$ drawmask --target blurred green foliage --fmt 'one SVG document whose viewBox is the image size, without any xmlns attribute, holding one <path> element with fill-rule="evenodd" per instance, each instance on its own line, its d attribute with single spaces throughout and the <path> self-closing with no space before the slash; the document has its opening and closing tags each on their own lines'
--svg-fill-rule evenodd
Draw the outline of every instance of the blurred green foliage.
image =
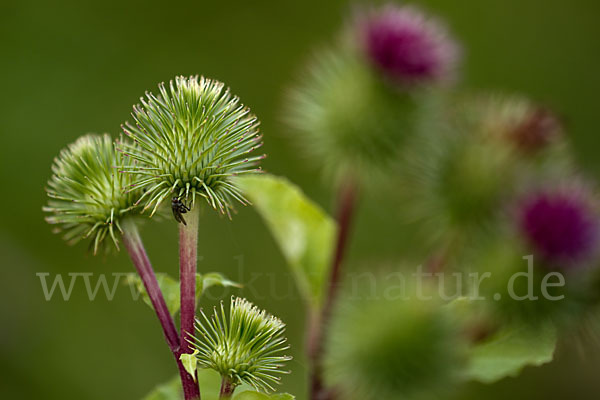
<svg viewBox="0 0 600 400">
<path fill-rule="evenodd" d="M 137 399 L 174 374 L 174 362 L 162 338 L 155 316 L 140 302 L 132 302 L 129 290 L 121 286 L 111 302 L 101 296 L 90 302 L 81 279 L 75 286 L 70 300 L 45 300 L 37 273 L 66 274 L 75 272 L 112 273 L 133 271 L 126 254 L 93 258 L 82 244 L 70 249 L 43 220 L 41 208 L 47 199 L 44 190 L 53 157 L 67 144 L 85 132 L 107 132 L 116 135 L 140 95 L 177 75 L 201 74 L 224 81 L 260 117 L 266 152 L 265 168 L 294 182 L 325 208 L 330 209 L 330 190 L 322 184 L 314 167 L 298 156 L 282 122 L 281 102 L 314 48 L 327 41 L 349 15 L 353 2 L 332 0 L 225 2 L 104 1 L 94 2 L 60 0 L 53 2 L 25 0 L 0 4 L 0 35 L 2 91 L 0 102 L 2 144 L 0 162 L 1 202 L 4 212 L 0 221 L 0 251 L 3 256 L 0 271 L 0 396 L 9 399 Z M 464 87 L 523 92 L 557 110 L 565 120 L 580 162 L 598 178 L 597 94 L 600 90 L 600 26 L 597 22 L 600 4 L 593 0 L 429 0 L 416 2 L 445 18 L 465 48 Z M 201 219 L 199 272 L 218 271 L 245 285 L 242 295 L 287 322 L 293 357 L 292 375 L 285 377 L 282 389 L 305 399 L 302 302 L 271 235 L 253 210 L 245 207 L 231 222 L 208 211 Z M 595 399 L 600 388 L 597 373 L 600 357 L 597 347 L 587 346 L 582 360 L 571 343 L 562 345 L 556 362 L 490 386 L 473 384 L 457 395 L 457 399 L 566 399 Z M 419 260 L 413 252 L 411 227 L 401 225 L 385 192 L 364 196 L 348 263 L 351 268 L 376 268 L 379 261 L 407 256 Z M 177 236 L 175 224 L 167 221 L 145 225 L 142 232 L 156 270 L 176 275 Z M 233 292 L 214 287 L 203 306 L 208 307 Z"/>
</svg>

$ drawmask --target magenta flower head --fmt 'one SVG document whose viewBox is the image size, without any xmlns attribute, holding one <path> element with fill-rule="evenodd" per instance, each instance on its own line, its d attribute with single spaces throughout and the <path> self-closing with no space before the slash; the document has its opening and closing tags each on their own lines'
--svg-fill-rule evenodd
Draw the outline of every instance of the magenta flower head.
<svg viewBox="0 0 600 400">
<path fill-rule="evenodd" d="M 389 4 L 367 13 L 359 19 L 358 26 L 360 37 L 364 51 L 371 64 L 389 79 L 397 83 L 405 85 L 436 83 L 452 81 L 459 56 L 459 48 L 455 41 L 450 38 L 444 26 L 438 21 L 431 19 L 414 7 Z"/>
<path fill-rule="evenodd" d="M 540 256 L 543 260 L 558 268 L 565 269 L 580 265 L 597 253 L 596 248 L 598 243 L 599 223 L 598 216 L 592 206 L 591 202 L 584 191 L 560 189 L 552 191 L 540 191 L 530 196 L 524 200 L 519 211 L 519 226 L 520 230 L 536 254 Z"/>
</svg>

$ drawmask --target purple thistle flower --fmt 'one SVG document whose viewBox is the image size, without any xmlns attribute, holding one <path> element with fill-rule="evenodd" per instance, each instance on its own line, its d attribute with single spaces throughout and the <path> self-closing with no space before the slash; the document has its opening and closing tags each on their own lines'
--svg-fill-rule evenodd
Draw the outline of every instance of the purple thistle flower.
<svg viewBox="0 0 600 400">
<path fill-rule="evenodd" d="M 390 4 L 368 14 L 360 19 L 359 28 L 364 50 L 371 63 L 389 79 L 402 84 L 441 82 L 452 80 L 459 52 L 457 44 L 449 37 L 444 27 L 437 21 L 429 19 L 417 9 L 408 6 L 400 7 Z"/>
<path fill-rule="evenodd" d="M 599 230 L 598 220 L 588 201 L 581 192 L 564 190 L 551 192 L 540 192 L 525 200 L 520 211 L 519 222 L 521 231 L 537 254 L 553 264 L 560 267 L 567 268 L 587 259 L 595 253 Z"/>
</svg>

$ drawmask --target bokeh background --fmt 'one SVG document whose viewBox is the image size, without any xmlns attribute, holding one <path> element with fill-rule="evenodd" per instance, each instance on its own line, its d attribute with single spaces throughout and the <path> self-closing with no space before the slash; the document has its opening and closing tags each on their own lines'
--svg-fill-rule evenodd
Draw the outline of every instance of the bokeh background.
<svg viewBox="0 0 600 400">
<path fill-rule="evenodd" d="M 331 210 L 331 195 L 314 168 L 298 156 L 281 121 L 286 90 L 298 75 L 314 48 L 329 41 L 357 3 L 337 0 L 170 1 L 42 1 L 3 1 L 0 7 L 0 242 L 0 397 L 6 399 L 136 399 L 175 374 L 174 364 L 152 312 L 140 302 L 133 302 L 128 288 L 120 285 L 112 302 L 101 296 L 90 302 L 81 280 L 76 284 L 69 302 L 57 296 L 46 302 L 37 273 L 95 272 L 108 274 L 133 271 L 126 254 L 93 258 L 83 245 L 68 248 L 43 220 L 44 189 L 53 159 L 61 148 L 86 132 L 118 133 L 120 124 L 129 118 L 131 107 L 145 91 L 180 74 L 199 74 L 225 81 L 261 119 L 268 158 L 263 165 L 271 172 L 289 177 L 325 208 Z M 593 176 L 599 176 L 598 97 L 600 90 L 600 2 L 593 0 L 414 0 L 418 4 L 444 17 L 466 49 L 462 87 L 525 93 L 557 110 L 566 121 L 578 158 Z M 202 218 L 200 236 L 201 271 L 219 271 L 248 285 L 239 292 L 288 323 L 293 356 L 292 375 L 285 378 L 282 389 L 305 399 L 305 362 L 302 354 L 304 311 L 282 258 L 264 225 L 251 208 L 244 208 L 232 222 L 207 211 Z M 472 384 L 457 393 L 456 399 L 598 399 L 599 388 L 600 346 L 587 345 L 582 352 L 566 337 L 553 363 L 491 386 Z M 383 192 L 364 196 L 349 259 L 350 268 L 368 268 L 385 260 L 399 260 L 410 253 L 411 231 L 394 218 L 394 205 Z M 147 225 L 142 232 L 157 270 L 177 274 L 176 225 L 170 220 Z M 208 306 L 235 292 L 213 290 L 203 305 Z"/>
</svg>

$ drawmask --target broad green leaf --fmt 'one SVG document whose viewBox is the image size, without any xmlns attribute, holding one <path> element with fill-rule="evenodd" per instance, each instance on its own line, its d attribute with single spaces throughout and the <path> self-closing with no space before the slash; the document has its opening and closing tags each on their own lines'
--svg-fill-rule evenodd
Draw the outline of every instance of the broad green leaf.
<svg viewBox="0 0 600 400">
<path fill-rule="evenodd" d="M 296 398 L 288 393 L 282 394 L 272 394 L 270 395 L 253 391 L 245 391 L 233 397 L 234 400 L 293 400 Z"/>
<path fill-rule="evenodd" d="M 180 293 L 179 282 L 168 275 L 164 273 L 157 273 L 156 276 L 159 286 L 163 294 L 168 309 L 171 315 L 175 315 L 179 311 L 180 305 Z M 240 288 L 241 285 L 226 278 L 220 273 L 212 272 L 214 273 L 197 274 L 196 279 L 197 288 L 196 293 L 196 302 L 197 304 L 204 291 L 213 286 L 234 287 Z M 131 273 L 126 276 L 125 283 L 134 287 L 141 296 L 144 302 L 152 308 L 152 305 L 149 297 L 146 292 L 144 285 L 139 275 L 135 273 Z"/>
<path fill-rule="evenodd" d="M 194 352 L 190 354 L 185 353 L 180 355 L 180 360 L 183 366 L 188 373 L 193 377 L 193 378 L 195 382 L 196 377 L 197 363 L 196 355 L 199 353 L 198 350 L 194 350 Z"/>
<path fill-rule="evenodd" d="M 552 361 L 557 340 L 555 327 L 549 324 L 537 329 L 524 326 L 509 326 L 505 327 L 488 339 L 472 347 L 469 353 L 469 360 L 466 372 L 466 378 L 484 383 L 492 383 L 506 377 L 516 377 L 525 366 L 539 366 Z"/>
<path fill-rule="evenodd" d="M 321 302 L 323 293 L 323 286 L 332 254 L 336 230 L 336 224 L 320 207 L 306 197 L 299 188 L 285 179 L 267 174 L 256 174 L 237 178 L 238 183 L 245 195 L 254 205 L 271 231 L 286 260 L 290 266 L 296 279 L 300 290 L 312 306 L 318 306 Z"/>
<path fill-rule="evenodd" d="M 181 383 L 179 376 L 177 376 L 172 379 L 166 383 L 159 385 L 151 392 L 142 399 L 144 400 L 182 400 L 183 398 Z"/>
</svg>

